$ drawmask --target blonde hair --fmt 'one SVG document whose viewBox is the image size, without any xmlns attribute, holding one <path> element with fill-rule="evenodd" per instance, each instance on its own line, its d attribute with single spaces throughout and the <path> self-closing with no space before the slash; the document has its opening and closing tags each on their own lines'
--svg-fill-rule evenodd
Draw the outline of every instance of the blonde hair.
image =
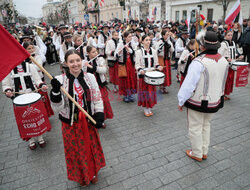
<svg viewBox="0 0 250 190">
<path fill-rule="evenodd" d="M 73 37 L 73 42 L 75 43 L 78 38 L 82 38 L 82 36 L 78 34 L 74 34 Z"/>
<path fill-rule="evenodd" d="M 242 31 L 242 30 L 241 26 L 238 22 L 234 24 L 234 26 L 237 25 L 238 27 L 238 32 L 241 33 Z"/>
</svg>

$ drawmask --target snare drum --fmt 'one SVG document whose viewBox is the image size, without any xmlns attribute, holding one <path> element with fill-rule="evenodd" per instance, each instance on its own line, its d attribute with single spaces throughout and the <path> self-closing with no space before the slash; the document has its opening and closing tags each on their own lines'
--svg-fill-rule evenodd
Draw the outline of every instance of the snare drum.
<svg viewBox="0 0 250 190">
<path fill-rule="evenodd" d="M 165 74 L 161 72 L 157 71 L 154 71 L 150 72 L 146 72 L 144 78 L 144 82 L 150 85 L 156 85 L 154 86 L 161 85 L 164 83 L 165 78 Z"/>
<path fill-rule="evenodd" d="M 38 93 L 28 93 L 30 94 L 25 94 L 18 96 L 13 100 L 14 112 L 16 119 L 17 124 L 21 138 L 25 140 L 27 140 L 30 138 L 42 135 L 42 134 L 51 129 L 51 126 L 48 118 L 46 109 L 44 103 L 40 94 Z"/>
</svg>

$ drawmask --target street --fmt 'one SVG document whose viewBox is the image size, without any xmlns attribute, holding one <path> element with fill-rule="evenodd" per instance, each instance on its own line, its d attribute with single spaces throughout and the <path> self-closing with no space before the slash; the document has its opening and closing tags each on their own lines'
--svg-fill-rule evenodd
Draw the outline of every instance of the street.
<svg viewBox="0 0 250 190">
<path fill-rule="evenodd" d="M 28 144 L 20 138 L 13 111 L 12 101 L 1 92 L 0 102 L 0 190 L 36 190 L 40 189 L 53 190 L 62 190 L 66 189 L 73 190 L 83 189 L 90 190 L 119 190 L 128 189 L 139 190 L 168 189 L 172 190 L 185 189 L 191 190 L 196 189 L 206 189 L 245 190 L 250 189 L 250 85 L 242 88 L 235 88 L 230 100 L 225 102 L 225 106 L 212 118 L 211 135 L 211 141 L 208 159 L 199 163 L 186 156 L 185 150 L 191 147 L 188 137 L 186 108 L 182 113 L 177 110 L 177 94 L 179 87 L 172 71 L 172 84 L 167 95 L 158 94 L 158 104 L 153 108 L 154 116 L 147 119 L 143 114 L 142 108 L 137 106 L 137 102 L 127 104 L 123 102 L 121 98 L 110 92 L 110 98 L 115 118 L 107 121 L 107 128 L 99 131 L 106 161 L 106 167 L 100 171 L 98 184 L 82 188 L 78 184 L 67 179 L 66 167 L 61 128 L 61 123 L 58 118 L 58 114 L 50 118 L 52 129 L 46 136 L 47 146 L 43 149 L 38 147 L 34 152 L 28 148 Z M 48 66 L 44 67 L 53 75 L 59 74 L 59 65 Z"/>
</svg>

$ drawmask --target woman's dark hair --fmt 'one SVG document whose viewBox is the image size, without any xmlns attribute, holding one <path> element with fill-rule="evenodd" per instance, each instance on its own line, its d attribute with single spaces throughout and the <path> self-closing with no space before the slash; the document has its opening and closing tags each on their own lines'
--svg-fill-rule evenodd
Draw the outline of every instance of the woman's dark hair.
<svg viewBox="0 0 250 190">
<path fill-rule="evenodd" d="M 142 41 L 144 41 L 146 37 L 148 37 L 150 36 L 146 34 L 142 36 Z"/>
<path fill-rule="evenodd" d="M 34 45 L 33 42 L 25 42 L 24 41 L 23 46 L 26 50 L 28 46 L 33 45 Z"/>
<path fill-rule="evenodd" d="M 162 37 L 166 35 L 165 34 L 169 31 L 163 30 L 161 33 Z"/>
<path fill-rule="evenodd" d="M 87 46 L 86 49 L 87 53 L 90 53 L 91 52 L 93 48 L 96 48 L 92 46 Z"/>
<path fill-rule="evenodd" d="M 234 33 L 230 30 L 228 30 L 226 31 L 224 36 L 225 36 L 229 33 Z"/>
<path fill-rule="evenodd" d="M 65 61 L 67 62 L 69 56 L 73 54 L 76 54 L 80 56 L 78 57 L 81 57 L 80 53 L 74 49 L 72 49 L 68 50 L 65 54 Z"/>
<path fill-rule="evenodd" d="M 124 38 L 127 38 L 128 36 L 131 32 L 127 31 L 123 34 Z"/>
</svg>

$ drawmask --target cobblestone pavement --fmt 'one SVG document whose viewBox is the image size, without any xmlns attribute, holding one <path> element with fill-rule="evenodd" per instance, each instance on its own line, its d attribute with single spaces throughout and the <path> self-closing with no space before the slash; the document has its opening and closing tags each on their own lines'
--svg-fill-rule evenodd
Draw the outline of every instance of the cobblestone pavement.
<svg viewBox="0 0 250 190">
<path fill-rule="evenodd" d="M 159 97 L 158 103 L 153 110 L 155 114 L 152 118 L 145 118 L 141 109 L 134 103 L 127 104 L 122 102 L 118 96 L 111 97 L 115 118 L 107 122 L 108 126 L 105 130 L 100 129 L 101 140 L 105 155 L 107 166 L 99 172 L 99 183 L 82 189 L 77 183 L 67 180 L 66 168 L 60 122 L 57 115 L 51 118 L 52 130 L 46 137 L 48 143 L 45 149 L 38 148 L 34 151 L 29 150 L 26 143 L 20 139 L 13 112 L 11 101 L 2 94 L 0 100 L 0 189 L 5 190 L 13 189 L 28 190 L 44 189 L 49 190 L 80 189 L 99 190 L 119 190 L 128 189 L 139 190 L 168 189 L 172 190 L 186 189 L 190 190 L 197 189 L 223 189 L 227 190 L 250 189 L 250 86 L 243 88 L 236 88 L 231 96 L 231 100 L 226 102 L 224 108 L 216 114 L 212 121 L 211 138 L 211 143 L 208 160 L 199 163 L 192 160 L 185 155 L 185 150 L 190 147 L 187 131 L 186 111 L 180 113 L 177 109 L 177 98 L 178 84 L 173 80 L 173 85 L 169 88 L 170 94 Z M 52 74 L 59 73 L 58 65 L 46 67 Z"/>
</svg>

